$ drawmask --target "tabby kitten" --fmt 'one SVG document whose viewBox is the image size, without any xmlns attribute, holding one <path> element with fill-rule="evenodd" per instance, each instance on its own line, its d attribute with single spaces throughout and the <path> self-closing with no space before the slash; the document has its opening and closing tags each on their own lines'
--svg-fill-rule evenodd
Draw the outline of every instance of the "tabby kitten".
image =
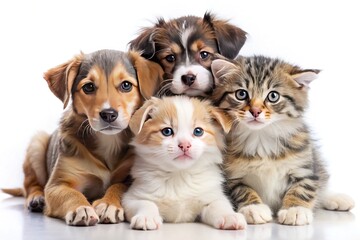
<svg viewBox="0 0 360 240">
<path fill-rule="evenodd" d="M 250 224 L 259 224 L 269 222 L 272 218 L 272 213 L 277 213 L 278 221 L 283 224 L 292 225 L 302 225 L 309 224 L 313 217 L 313 209 L 321 203 L 328 209 L 335 210 L 350 210 L 354 204 L 350 197 L 341 195 L 332 196 L 324 200 L 323 193 L 329 177 L 319 153 L 311 137 L 310 131 L 304 120 L 304 114 L 308 104 L 308 86 L 317 76 L 320 70 L 303 69 L 280 60 L 259 56 L 252 57 L 240 57 L 234 61 L 221 59 L 215 60 L 212 64 L 212 70 L 218 84 L 212 97 L 215 103 L 222 108 L 226 108 L 234 119 L 233 127 L 227 137 L 228 147 L 225 156 L 225 164 L 224 168 L 228 179 L 228 190 L 238 212 L 243 213 Z"/>
</svg>

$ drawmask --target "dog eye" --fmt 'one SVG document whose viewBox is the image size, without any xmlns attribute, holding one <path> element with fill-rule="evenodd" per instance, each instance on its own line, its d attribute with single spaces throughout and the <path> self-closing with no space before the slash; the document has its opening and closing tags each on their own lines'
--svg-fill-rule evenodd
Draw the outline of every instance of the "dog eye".
<svg viewBox="0 0 360 240">
<path fill-rule="evenodd" d="M 172 129 L 172 128 L 167 127 L 167 128 L 162 129 L 161 132 L 163 135 L 167 137 L 173 135 L 174 133 Z"/>
<path fill-rule="evenodd" d="M 204 130 L 202 128 L 198 127 L 196 128 L 195 128 L 193 132 L 194 136 L 200 137 L 201 136 L 204 134 Z"/>
<path fill-rule="evenodd" d="M 246 100 L 248 97 L 248 92 L 246 90 L 242 89 L 238 90 L 235 92 L 235 97 L 239 100 Z"/>
<path fill-rule="evenodd" d="M 174 60 L 176 60 L 175 55 L 171 54 L 169 56 L 168 54 L 165 58 L 168 62 L 172 63 L 176 61 Z"/>
<path fill-rule="evenodd" d="M 89 94 L 93 93 L 96 89 L 95 85 L 92 83 L 86 83 L 86 84 L 82 86 L 82 90 L 83 90 L 85 94 Z"/>
<path fill-rule="evenodd" d="M 125 81 L 121 83 L 120 87 L 120 91 L 125 92 L 130 92 L 132 89 L 132 85 L 133 87 L 132 83 L 129 82 L 129 81 Z"/>
<path fill-rule="evenodd" d="M 280 97 L 280 94 L 279 93 L 275 91 L 272 91 L 268 94 L 267 99 L 272 103 L 274 103 L 278 101 Z"/>
<path fill-rule="evenodd" d="M 201 52 L 200 53 L 200 57 L 202 60 L 206 60 L 210 55 L 209 52 L 203 51 Z"/>
</svg>

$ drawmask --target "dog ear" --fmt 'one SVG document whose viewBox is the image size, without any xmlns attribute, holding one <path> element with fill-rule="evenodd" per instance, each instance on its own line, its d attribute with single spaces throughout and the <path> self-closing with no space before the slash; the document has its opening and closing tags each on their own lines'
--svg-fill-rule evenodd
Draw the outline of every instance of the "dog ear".
<svg viewBox="0 0 360 240">
<path fill-rule="evenodd" d="M 210 12 L 206 12 L 203 19 L 203 22 L 210 25 L 214 30 L 216 37 L 220 54 L 228 58 L 233 59 L 237 56 L 240 50 L 243 46 L 247 38 L 246 35 L 247 33 L 238 27 L 228 23 L 228 21 L 221 20 L 217 20 Z"/>
<path fill-rule="evenodd" d="M 141 57 L 139 53 L 134 51 L 129 51 L 129 56 L 134 67 L 136 71 L 139 84 L 140 93 L 141 93 L 144 99 L 148 99 L 154 95 L 159 89 L 163 78 L 164 72 L 161 66 L 156 63 Z"/>
<path fill-rule="evenodd" d="M 155 30 L 155 28 L 143 28 L 139 36 L 131 41 L 129 43 L 129 49 L 135 51 L 139 51 L 141 55 L 142 56 L 147 59 L 151 59 L 155 54 L 155 42 L 152 41 L 151 38 L 152 35 Z"/>
<path fill-rule="evenodd" d="M 223 110 L 219 108 L 215 107 L 211 109 L 211 114 L 216 122 L 221 126 L 223 130 L 226 134 L 229 133 L 229 132 L 231 128 L 233 123 L 232 120 L 231 116 L 227 114 L 224 110 Z"/>
<path fill-rule="evenodd" d="M 84 57 L 84 53 L 80 53 L 80 54 L 76 56 L 72 59 L 67 62 L 50 69 L 44 73 L 44 78 L 47 82 L 50 89 L 54 94 L 57 97 L 64 103 L 64 107 L 65 109 L 69 101 L 72 85 L 78 73 L 78 71 Z"/>
<path fill-rule="evenodd" d="M 144 124 L 147 120 L 151 118 L 150 114 L 151 112 L 155 107 L 158 100 L 158 98 L 154 97 L 152 97 L 152 98 L 146 101 L 145 102 L 142 107 L 137 110 L 133 115 L 129 123 L 129 126 L 132 132 L 136 135 L 140 132 Z"/>
</svg>

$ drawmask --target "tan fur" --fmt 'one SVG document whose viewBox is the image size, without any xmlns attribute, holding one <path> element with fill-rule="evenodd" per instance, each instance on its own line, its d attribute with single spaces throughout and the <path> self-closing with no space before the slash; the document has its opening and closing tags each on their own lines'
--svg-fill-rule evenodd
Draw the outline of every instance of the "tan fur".
<svg viewBox="0 0 360 240">
<path fill-rule="evenodd" d="M 86 76 L 79 80 L 75 80 L 84 61 L 95 61 L 82 53 L 69 61 L 47 71 L 44 76 L 52 92 L 63 101 L 65 108 L 72 97 L 72 106 L 64 114 L 57 132 L 52 135 L 50 141 L 48 136 L 39 134 L 35 136 L 37 141 L 30 144 L 24 165 L 25 181 L 25 194 L 27 198 L 27 206 L 35 198 L 42 198 L 45 191 L 45 206 L 44 213 L 49 216 L 65 219 L 69 225 L 93 225 L 98 222 L 111 223 L 123 221 L 123 213 L 120 201 L 122 194 L 126 189 L 125 181 L 128 176 L 133 160 L 128 144 L 132 135 L 130 131 L 126 129 L 132 115 L 142 104 L 144 100 L 151 97 L 157 89 L 163 73 L 161 67 L 143 58 L 136 52 L 123 53 L 130 63 L 136 70 L 135 75 L 129 71 L 129 63 L 125 64 L 119 59 L 110 61 L 116 61 L 108 76 L 103 68 L 96 61 L 91 64 Z M 119 113 L 119 127 L 124 128 L 119 133 L 108 135 L 94 131 L 93 126 L 97 126 L 100 119 L 100 113 L 105 106 L 114 109 Z M 95 85 L 97 90 L 87 95 L 82 87 L 89 83 Z M 131 91 L 122 91 L 121 85 L 125 81 L 132 83 Z M 46 165 L 49 172 L 49 177 L 46 169 Z M 13 193 L 18 193 L 14 189 Z M 105 208 L 100 208 L 106 204 Z"/>
</svg>

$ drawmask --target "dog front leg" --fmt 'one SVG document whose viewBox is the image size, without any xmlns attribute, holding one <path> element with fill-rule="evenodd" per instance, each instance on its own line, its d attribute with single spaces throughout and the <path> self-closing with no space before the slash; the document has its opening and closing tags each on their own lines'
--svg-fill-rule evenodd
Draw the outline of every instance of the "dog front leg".
<svg viewBox="0 0 360 240">
<path fill-rule="evenodd" d="M 83 194 L 75 189 L 69 186 L 64 184 L 58 185 L 47 185 L 45 188 L 45 214 L 48 216 L 64 219 L 68 225 L 79 226 L 92 226 L 99 222 L 99 219 L 94 209 Z"/>
<path fill-rule="evenodd" d="M 94 201 L 92 205 L 95 209 L 96 212 L 100 219 L 100 223 L 118 223 L 122 221 L 124 221 L 124 212 L 123 208 L 120 203 L 123 193 L 127 190 L 127 186 L 126 185 L 121 183 L 117 183 L 112 185 L 107 189 L 105 194 L 104 197 L 98 200 Z"/>
</svg>

